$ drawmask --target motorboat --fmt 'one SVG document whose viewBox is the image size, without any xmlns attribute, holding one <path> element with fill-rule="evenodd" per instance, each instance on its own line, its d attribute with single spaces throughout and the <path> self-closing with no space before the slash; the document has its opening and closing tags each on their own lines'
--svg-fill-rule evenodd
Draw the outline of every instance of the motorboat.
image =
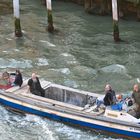
<svg viewBox="0 0 140 140">
<path fill-rule="evenodd" d="M 5 86 L 0 83 L 0 103 L 5 106 L 14 110 L 24 113 L 29 113 L 52 119 L 56 121 L 61 121 L 65 123 L 73 124 L 75 126 L 80 126 L 81 128 L 85 128 L 101 132 L 105 132 L 109 134 L 113 134 L 119 136 L 137 140 L 140 139 L 140 119 L 136 118 L 128 113 L 127 109 L 113 110 L 111 106 L 106 107 L 101 105 L 98 112 L 95 111 L 97 98 L 103 97 L 103 95 L 72 88 L 61 85 L 56 84 L 42 79 L 40 79 L 41 86 L 45 89 L 45 97 L 43 97 L 29 93 L 27 87 L 28 78 L 25 78 L 23 83 L 21 87 L 5 85 Z"/>
</svg>

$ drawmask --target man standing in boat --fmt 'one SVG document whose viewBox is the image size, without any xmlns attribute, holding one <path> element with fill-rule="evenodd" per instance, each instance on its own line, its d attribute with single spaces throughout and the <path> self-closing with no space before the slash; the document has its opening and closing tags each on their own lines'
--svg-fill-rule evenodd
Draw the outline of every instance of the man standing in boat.
<svg viewBox="0 0 140 140">
<path fill-rule="evenodd" d="M 39 79 L 34 72 L 33 74 L 32 72 L 32 76 L 31 79 L 28 80 L 28 92 L 30 90 L 31 93 L 36 95 L 44 97 L 45 95 L 45 91 L 41 86 Z"/>
<path fill-rule="evenodd" d="M 133 90 L 132 97 L 134 100 L 134 104 L 135 102 L 133 110 L 134 111 L 132 115 L 136 117 L 136 118 L 140 118 L 140 91 L 139 86 L 140 85 L 136 84 L 133 86 Z"/>
</svg>

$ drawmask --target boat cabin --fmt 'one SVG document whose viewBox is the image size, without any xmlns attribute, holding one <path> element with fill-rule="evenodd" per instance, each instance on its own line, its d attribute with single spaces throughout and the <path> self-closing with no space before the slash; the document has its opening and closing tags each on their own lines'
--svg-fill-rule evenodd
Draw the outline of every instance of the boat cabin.
<svg viewBox="0 0 140 140">
<path fill-rule="evenodd" d="M 95 103 L 96 99 L 96 98 L 97 97 L 93 96 L 90 95 L 86 92 L 82 94 L 81 93 L 79 90 L 76 90 L 62 86 L 54 84 L 52 84 L 52 85 L 48 87 L 45 91 L 45 97 L 50 99 L 66 103 L 81 107 L 83 107 L 91 101 L 91 96 L 92 98 L 93 103 Z"/>
</svg>

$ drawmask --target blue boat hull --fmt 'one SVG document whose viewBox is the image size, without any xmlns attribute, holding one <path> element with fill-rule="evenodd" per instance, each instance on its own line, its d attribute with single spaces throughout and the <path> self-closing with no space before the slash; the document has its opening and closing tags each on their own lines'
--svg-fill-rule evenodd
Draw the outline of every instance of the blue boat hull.
<svg viewBox="0 0 140 140">
<path fill-rule="evenodd" d="M 59 116 L 55 114 L 52 114 L 45 112 L 30 108 L 30 107 L 23 106 L 0 98 L 0 103 L 4 105 L 18 110 L 29 113 L 37 115 L 44 117 L 45 117 L 58 121 L 66 122 L 69 123 L 80 126 L 81 127 L 86 127 L 91 129 L 105 131 L 109 133 L 113 133 L 118 135 L 122 135 L 126 137 L 132 137 L 130 138 L 140 139 L 140 133 L 135 132 L 131 132 L 119 129 L 110 128 L 105 126 L 97 125 L 99 124 L 94 124 L 86 122 L 73 119 Z"/>
</svg>

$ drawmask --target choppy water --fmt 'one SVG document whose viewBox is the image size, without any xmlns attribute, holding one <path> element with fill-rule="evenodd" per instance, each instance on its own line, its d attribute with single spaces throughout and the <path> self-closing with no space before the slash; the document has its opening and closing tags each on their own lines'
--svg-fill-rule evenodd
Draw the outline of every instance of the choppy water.
<svg viewBox="0 0 140 140">
<path fill-rule="evenodd" d="M 91 91 L 98 91 L 103 92 L 105 83 L 109 82 L 117 92 L 126 92 L 131 90 L 133 84 L 138 81 L 140 74 L 140 38 L 140 23 L 133 21 L 120 21 L 120 36 L 125 42 L 115 44 L 112 38 L 112 21 L 111 17 L 100 17 L 86 14 L 81 6 L 66 2 L 53 1 L 53 11 L 54 25 L 58 31 L 56 34 L 52 35 L 46 32 L 45 29 L 47 25 L 47 16 L 45 7 L 41 6 L 40 1 L 30 0 L 31 1 L 25 0 L 21 2 L 21 25 L 24 33 L 24 37 L 20 39 L 15 38 L 13 33 L 14 29 L 13 15 L 11 14 L 4 16 L 0 16 L 0 66 L 0 70 L 3 71 L 6 69 L 20 68 L 26 76 L 35 71 L 39 74 L 41 78 L 60 84 L 80 89 Z M 52 121 L 29 115 L 25 116 L 17 116 L 8 112 L 2 107 L 0 107 L 0 139 L 5 140 L 14 139 L 23 140 L 28 138 L 30 140 L 65 140 L 63 139 L 72 140 L 76 139 L 79 140 L 113 140 L 115 139 L 89 131 L 85 131 Z"/>
<path fill-rule="evenodd" d="M 7 111 L 2 107 L 0 106 L 1 115 L 0 116 L 0 140 L 27 140 L 25 139 L 32 140 L 88 140 L 115 140 L 115 138 L 113 138 L 97 133 L 92 132 L 90 131 L 80 130 L 80 129 L 69 126 L 62 123 L 60 123 L 46 119 L 41 118 L 37 116 L 31 115 L 22 116 L 16 115 L 12 113 Z M 116 140 L 124 140 L 120 138 L 119 138 Z"/>
</svg>

